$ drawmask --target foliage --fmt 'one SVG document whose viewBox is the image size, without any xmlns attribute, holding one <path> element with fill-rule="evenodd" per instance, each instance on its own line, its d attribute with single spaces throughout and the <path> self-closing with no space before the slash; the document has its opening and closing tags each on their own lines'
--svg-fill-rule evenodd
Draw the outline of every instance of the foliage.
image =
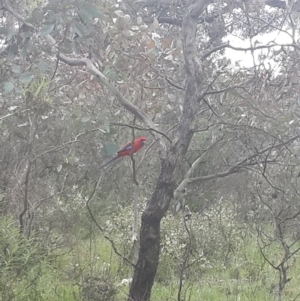
<svg viewBox="0 0 300 301">
<path fill-rule="evenodd" d="M 101 275 L 101 273 L 98 273 L 99 276 L 95 277 L 89 276 L 85 277 L 83 281 L 82 295 L 82 299 L 85 300 L 91 301 L 95 300 L 104 301 L 110 301 L 115 300 L 115 296 L 117 292 L 115 287 L 113 281 L 109 279 L 108 275 Z"/>
<path fill-rule="evenodd" d="M 97 293 L 99 298 L 111 296 L 111 300 L 124 300 L 126 290 L 126 286 L 121 283 L 123 278 L 132 274 L 121 258 L 115 255 L 109 243 L 103 239 L 99 233 L 83 240 L 81 234 L 71 234 L 75 246 L 71 252 L 68 248 L 53 250 L 46 254 L 42 244 L 34 239 L 27 240 L 20 236 L 18 229 L 12 221 L 1 218 L 1 251 L 6 244 L 10 252 L 10 260 L 4 259 L 6 255 L 1 253 L 1 274 L 2 300 L 42 300 L 80 300 L 79 296 L 92 298 Z M 205 212 L 206 218 L 198 214 L 192 214 L 191 220 L 187 222 L 193 230 L 194 247 L 193 252 L 209 248 L 209 252 L 204 258 L 195 253 L 189 258 L 192 263 L 197 257 L 201 259 L 183 271 L 185 277 L 183 291 L 184 300 L 214 299 L 231 300 L 238 298 L 243 301 L 260 299 L 269 301 L 273 300 L 276 290 L 277 276 L 262 257 L 256 242 L 256 234 L 246 225 L 236 220 L 236 216 L 229 204 L 221 203 Z M 177 298 L 179 274 L 182 270 L 183 251 L 186 246 L 188 238 L 183 221 L 168 214 L 163 223 L 162 254 L 156 283 L 153 289 L 153 300 L 170 300 Z M 123 242 L 130 239 L 130 233 L 126 232 L 125 223 L 129 225 L 132 218 L 130 208 L 125 208 L 109 222 L 116 220 L 122 220 L 111 237 L 116 242 L 118 249 L 123 245 L 117 241 Z M 299 260 L 297 256 L 290 267 L 290 275 L 291 279 L 284 293 L 283 300 L 289 300 L 296 297 L 299 278 Z M 268 251 L 268 256 L 277 260 L 281 258 L 280 249 L 273 246 Z M 231 251 L 224 257 L 225 251 L 230 243 Z M 224 241 L 225 246 L 217 245 L 213 242 Z M 220 221 L 224 222 L 222 231 L 220 227 Z M 214 236 L 214 241 L 209 239 Z M 221 219 L 219 213 L 222 212 Z"/>
<path fill-rule="evenodd" d="M 61 283 L 58 276 L 61 275 L 61 271 L 56 272 L 51 262 L 51 255 L 43 248 L 43 244 L 39 243 L 34 236 L 30 239 L 26 239 L 20 234 L 17 225 L 10 219 L 0 218 L 0 247 L 1 251 L 0 256 L 0 261 L 1 265 L 0 274 L 1 300 L 5 301 L 12 300 L 20 301 L 39 300 L 53 300 L 54 291 L 60 300 L 73 300 L 73 294 L 77 294 L 76 289 L 72 288 L 68 282 Z"/>
</svg>

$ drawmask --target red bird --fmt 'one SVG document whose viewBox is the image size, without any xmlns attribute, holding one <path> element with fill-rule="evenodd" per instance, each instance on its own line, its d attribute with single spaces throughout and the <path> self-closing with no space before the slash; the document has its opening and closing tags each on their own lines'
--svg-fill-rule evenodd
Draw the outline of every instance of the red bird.
<svg viewBox="0 0 300 301">
<path fill-rule="evenodd" d="M 132 143 L 132 141 L 127 143 L 125 146 L 118 151 L 116 156 L 112 158 L 108 161 L 103 164 L 100 168 L 100 169 L 105 167 L 116 160 L 117 159 L 121 157 L 128 156 L 132 155 L 131 154 L 131 153 L 135 153 L 140 150 L 143 146 L 146 139 L 144 136 L 143 136 L 136 138 Z"/>
</svg>

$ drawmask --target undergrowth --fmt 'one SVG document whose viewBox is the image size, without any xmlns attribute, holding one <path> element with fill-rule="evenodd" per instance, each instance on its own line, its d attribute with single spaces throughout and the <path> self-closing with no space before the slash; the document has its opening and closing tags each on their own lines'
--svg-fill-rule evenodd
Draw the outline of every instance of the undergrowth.
<svg viewBox="0 0 300 301">
<path fill-rule="evenodd" d="M 265 260 L 258 249 L 256 234 L 247 225 L 237 221 L 234 212 L 224 205 L 222 208 L 212 209 L 203 215 L 193 214 L 191 220 L 185 221 L 180 217 L 167 216 L 162 223 L 162 238 L 160 263 L 152 293 L 152 300 L 178 300 L 179 296 L 183 301 L 215 300 L 268 301 L 275 300 L 278 280 L 278 274 Z M 0 218 L 0 301 L 45 301 L 98 300 L 113 301 L 126 300 L 132 269 L 125 260 L 114 253 L 110 242 L 105 239 L 97 227 L 84 240 L 80 233 L 72 238 L 72 245 L 54 248 L 46 248 L 44 242 L 34 234 L 29 239 L 21 236 L 16 225 L 9 218 Z M 132 216 L 130 209 L 125 209 L 102 223 L 106 233 L 114 241 L 115 246 L 124 257 L 130 255 L 131 247 L 129 228 L 131 224 Z M 288 270 L 290 281 L 287 283 L 282 300 L 296 300 L 299 293 L 300 273 L 300 260 L 295 254 Z M 268 250 L 268 256 L 274 260 L 280 260 L 281 252 L 276 246 Z M 179 293 L 180 281 L 182 288 Z"/>
</svg>

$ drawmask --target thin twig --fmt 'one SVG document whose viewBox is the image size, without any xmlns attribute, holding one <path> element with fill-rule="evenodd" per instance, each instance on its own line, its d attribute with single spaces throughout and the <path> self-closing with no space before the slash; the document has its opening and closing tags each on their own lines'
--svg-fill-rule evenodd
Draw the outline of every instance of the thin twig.
<svg viewBox="0 0 300 301">
<path fill-rule="evenodd" d="M 135 265 L 129 260 L 120 253 L 117 249 L 114 243 L 111 238 L 106 235 L 104 229 L 99 225 L 90 208 L 89 205 L 92 200 L 94 196 L 98 186 L 102 179 L 102 177 L 103 173 L 101 171 L 97 181 L 95 183 L 92 191 L 87 201 L 86 202 L 86 206 L 90 215 L 92 220 L 100 231 L 102 232 L 103 236 L 111 245 L 115 253 L 116 254 L 129 264 L 134 267 Z"/>
</svg>

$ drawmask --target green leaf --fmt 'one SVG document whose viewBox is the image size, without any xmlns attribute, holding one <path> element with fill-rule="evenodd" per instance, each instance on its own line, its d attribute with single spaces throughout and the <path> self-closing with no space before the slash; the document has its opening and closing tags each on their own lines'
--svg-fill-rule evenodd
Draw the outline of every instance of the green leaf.
<svg viewBox="0 0 300 301">
<path fill-rule="evenodd" d="M 28 30 L 23 32 L 22 31 L 21 36 L 26 39 L 27 39 L 31 37 L 33 33 L 31 32 L 33 31 Z"/>
<path fill-rule="evenodd" d="M 21 75 L 19 79 L 20 82 L 23 83 L 27 83 L 31 82 L 32 78 L 33 80 L 33 75 L 28 72 L 26 72 L 22 74 Z"/>
<path fill-rule="evenodd" d="M 47 7 L 48 10 L 55 13 L 59 12 L 60 7 L 57 3 L 53 2 L 55 3 L 50 2 L 53 0 L 49 1 L 49 5 Z"/>
<path fill-rule="evenodd" d="M 81 47 L 80 43 L 76 40 L 75 39 L 74 45 L 74 49 L 75 53 L 79 54 L 80 52 L 81 54 Z"/>
<path fill-rule="evenodd" d="M 8 55 L 9 59 L 13 59 L 15 56 L 18 50 L 18 48 L 17 43 L 15 43 L 9 46 L 9 53 Z"/>
<path fill-rule="evenodd" d="M 85 116 L 87 117 L 83 117 L 81 120 L 82 123 L 85 123 L 90 121 L 91 120 L 90 116 Z"/>
<path fill-rule="evenodd" d="M 84 10 L 80 10 L 78 13 L 81 19 L 85 22 L 91 24 L 93 23 L 93 19 L 91 18 L 90 14 L 89 14 Z"/>
<path fill-rule="evenodd" d="M 74 31 L 80 36 L 78 37 L 83 37 L 86 33 L 85 27 L 81 24 L 75 21 L 73 24 L 74 28 Z"/>
<path fill-rule="evenodd" d="M 101 154 L 104 155 L 111 156 L 115 154 L 116 154 L 116 153 L 118 149 L 118 147 L 112 142 L 106 142 L 101 150 Z"/>
<path fill-rule="evenodd" d="M 244 99 L 244 97 L 233 88 L 229 88 L 231 89 L 228 89 L 228 92 L 234 96 L 240 98 Z"/>
<path fill-rule="evenodd" d="M 110 126 L 108 121 L 106 120 L 104 120 L 104 127 L 106 131 L 106 133 L 110 133 Z"/>
<path fill-rule="evenodd" d="M 6 41 L 10 41 L 13 37 L 15 33 L 14 30 L 10 29 L 9 28 L 6 39 L 8 40 Z"/>
<path fill-rule="evenodd" d="M 24 20 L 24 21 L 32 24 L 35 24 L 35 19 L 33 17 L 29 17 Z"/>
<path fill-rule="evenodd" d="M 61 47 L 60 48 L 61 51 L 66 54 L 69 54 L 73 52 L 73 44 L 70 40 L 66 39 L 65 39 Z"/>
<path fill-rule="evenodd" d="M 12 72 L 17 74 L 21 73 L 21 69 L 20 66 L 13 64 L 12 67 Z"/>
<path fill-rule="evenodd" d="M 209 201 L 210 201 L 214 198 L 213 197 L 212 193 L 208 192 L 206 192 L 203 194 L 203 198 Z"/>
<path fill-rule="evenodd" d="M 5 82 L 4 85 L 4 90 L 5 94 L 7 94 L 11 92 L 14 88 L 14 85 L 10 82 Z"/>
<path fill-rule="evenodd" d="M 83 123 L 83 128 L 85 131 L 87 133 L 91 131 L 93 127 L 93 125 L 91 121 L 86 121 L 88 122 Z"/>
<path fill-rule="evenodd" d="M 43 60 L 39 60 L 38 65 L 37 65 L 39 69 L 41 72 L 45 72 L 47 69 L 48 68 L 46 64 Z"/>
<path fill-rule="evenodd" d="M 88 14 L 93 17 L 98 18 L 103 18 L 104 16 L 96 7 L 88 3 L 84 3 L 83 6 L 83 7 Z"/>
<path fill-rule="evenodd" d="M 51 33 L 52 32 L 54 28 L 54 24 L 45 24 L 42 28 L 40 32 L 40 35 L 43 36 L 44 36 Z"/>
<path fill-rule="evenodd" d="M 44 17 L 44 15 L 39 8 L 35 8 L 32 12 L 32 18 L 34 19 L 35 23 L 38 23 L 42 21 Z"/>
<path fill-rule="evenodd" d="M 6 28 L 4 27 L 0 27 L 0 34 L 6 34 L 7 32 Z"/>
<path fill-rule="evenodd" d="M 114 128 L 110 128 L 110 132 L 109 133 L 105 133 L 107 134 L 114 135 L 118 133 L 118 130 Z"/>
<path fill-rule="evenodd" d="M 26 44 L 24 46 L 23 50 L 22 55 L 26 56 L 31 53 L 32 53 L 32 46 L 33 48 L 32 41 L 29 39 L 28 39 Z"/>
</svg>

